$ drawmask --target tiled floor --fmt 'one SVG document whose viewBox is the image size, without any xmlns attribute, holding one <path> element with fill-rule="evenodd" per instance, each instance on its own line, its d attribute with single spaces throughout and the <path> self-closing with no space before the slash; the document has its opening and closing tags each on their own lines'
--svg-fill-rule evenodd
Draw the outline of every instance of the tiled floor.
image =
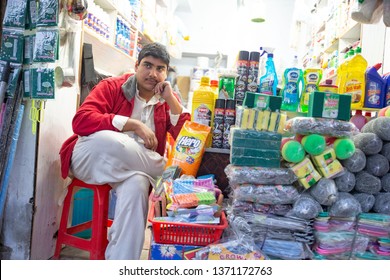
<svg viewBox="0 0 390 280">
<path fill-rule="evenodd" d="M 62 249 L 60 257 L 60 260 L 88 260 L 89 258 L 89 254 L 87 251 L 79 250 L 79 249 L 68 246 Z M 150 244 L 151 233 L 151 229 L 150 228 L 146 228 L 145 233 L 145 241 L 141 255 L 141 260 L 146 260 L 148 259 Z"/>
</svg>

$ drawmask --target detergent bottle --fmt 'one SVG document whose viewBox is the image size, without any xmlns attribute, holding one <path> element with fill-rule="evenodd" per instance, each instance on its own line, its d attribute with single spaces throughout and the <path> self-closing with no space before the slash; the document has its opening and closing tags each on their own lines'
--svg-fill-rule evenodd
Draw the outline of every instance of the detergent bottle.
<svg viewBox="0 0 390 280">
<path fill-rule="evenodd" d="M 365 58 L 360 54 L 362 48 L 358 47 L 355 53 L 348 61 L 346 69 L 347 72 L 344 84 L 341 84 L 342 88 L 343 89 L 341 93 L 347 94 L 351 95 L 351 109 L 360 109 L 363 107 L 365 90 L 365 72 L 367 68 L 367 62 Z"/>
<path fill-rule="evenodd" d="M 267 53 L 266 68 L 266 72 L 262 77 L 261 75 L 259 86 L 259 92 L 263 94 L 272 95 L 276 96 L 277 94 L 277 90 L 278 80 L 273 59 L 273 55 L 270 50 L 272 49 L 265 49 L 261 48 L 259 49 L 264 51 L 261 55 L 262 56 L 266 53 Z"/>
<path fill-rule="evenodd" d="M 200 86 L 194 91 L 192 103 L 192 108 L 191 121 L 195 122 L 212 127 L 212 121 L 214 118 L 213 114 L 214 110 L 214 106 L 215 94 L 210 85 L 210 78 L 204 75 L 201 79 Z"/>
<path fill-rule="evenodd" d="M 383 77 L 385 84 L 385 91 L 384 89 L 385 98 L 384 107 L 390 106 L 390 72 L 388 73 L 386 73 Z"/>
<path fill-rule="evenodd" d="M 375 108 L 379 109 L 384 107 L 385 97 L 385 85 L 384 81 L 378 71 L 382 67 L 382 63 L 378 63 L 373 66 L 368 68 L 365 74 L 365 78 L 366 82 L 365 91 L 364 107 L 369 108 Z"/>
<path fill-rule="evenodd" d="M 308 112 L 308 108 L 310 95 L 313 92 L 318 90 L 318 87 L 322 77 L 322 69 L 316 67 L 316 57 L 314 56 L 311 61 L 310 66 L 304 70 L 303 74 L 304 86 L 300 99 L 300 104 L 301 112 L 305 113 Z"/>
<path fill-rule="evenodd" d="M 292 66 L 293 67 L 285 69 L 283 77 L 283 84 L 281 92 L 282 97 L 282 101 L 281 110 L 291 111 L 295 112 L 298 110 L 299 102 L 299 97 L 301 93 L 303 80 L 303 70 L 298 68 L 298 59 L 295 55 Z"/>
<path fill-rule="evenodd" d="M 338 66 L 337 70 L 336 85 L 338 88 L 338 92 L 339 94 L 343 94 L 344 92 L 344 88 L 342 88 L 342 86 L 343 84 L 344 86 L 347 73 L 347 65 L 349 60 L 348 60 L 350 53 L 351 52 L 346 52 L 344 56 L 344 59 L 342 63 Z M 354 53 L 354 51 L 352 49 L 351 55 L 355 54 Z"/>
</svg>

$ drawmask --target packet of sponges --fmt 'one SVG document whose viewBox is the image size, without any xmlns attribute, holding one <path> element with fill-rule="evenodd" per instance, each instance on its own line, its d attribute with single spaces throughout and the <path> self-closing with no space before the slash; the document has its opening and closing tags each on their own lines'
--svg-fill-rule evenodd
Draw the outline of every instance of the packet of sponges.
<svg viewBox="0 0 390 280">
<path fill-rule="evenodd" d="M 183 174 L 195 176 L 197 174 L 204 152 L 206 141 L 211 129 L 209 126 L 204 125 L 190 121 L 186 121 L 183 126 L 175 142 L 173 151 L 170 154 L 168 159 L 167 166 L 176 165 L 183 169 L 182 170 Z"/>
</svg>

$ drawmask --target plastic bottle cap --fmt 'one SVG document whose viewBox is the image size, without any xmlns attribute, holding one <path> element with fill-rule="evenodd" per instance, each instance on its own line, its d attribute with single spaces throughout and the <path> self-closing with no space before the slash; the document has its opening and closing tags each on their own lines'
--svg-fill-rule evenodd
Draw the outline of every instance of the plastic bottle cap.
<svg viewBox="0 0 390 280">
<path fill-rule="evenodd" d="M 254 51 L 250 53 L 250 61 L 254 61 L 259 62 L 260 58 L 260 53 L 256 51 Z"/>
<path fill-rule="evenodd" d="M 239 54 L 239 58 L 237 59 L 242 60 L 248 61 L 249 57 L 249 52 L 247 51 L 240 51 Z"/>
<path fill-rule="evenodd" d="M 273 58 L 273 54 L 272 53 L 268 53 L 267 56 L 269 58 Z"/>
<path fill-rule="evenodd" d="M 378 70 L 382 67 L 382 63 L 378 63 L 373 66 L 376 70 Z"/>
<path fill-rule="evenodd" d="M 203 85 L 210 85 L 210 78 L 207 76 L 203 76 L 202 75 L 200 84 Z"/>
<path fill-rule="evenodd" d="M 227 99 L 229 100 L 226 100 L 226 109 L 235 109 L 235 100 L 231 99 Z"/>
<path fill-rule="evenodd" d="M 218 81 L 216 80 L 211 80 L 210 82 L 210 86 L 213 87 L 218 87 Z"/>
</svg>

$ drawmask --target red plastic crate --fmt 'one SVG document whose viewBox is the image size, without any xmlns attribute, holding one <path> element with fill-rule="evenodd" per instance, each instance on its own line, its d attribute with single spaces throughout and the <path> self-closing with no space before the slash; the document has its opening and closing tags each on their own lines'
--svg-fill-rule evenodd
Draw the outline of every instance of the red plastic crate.
<svg viewBox="0 0 390 280">
<path fill-rule="evenodd" d="M 194 246 L 206 246 L 219 240 L 224 230 L 228 225 L 225 213 L 222 211 L 219 225 L 197 224 L 174 222 L 158 221 L 154 220 L 155 214 L 155 205 L 153 202 L 148 215 L 148 219 L 152 224 L 153 237 L 156 243 L 169 244 L 196 245 Z"/>
</svg>

